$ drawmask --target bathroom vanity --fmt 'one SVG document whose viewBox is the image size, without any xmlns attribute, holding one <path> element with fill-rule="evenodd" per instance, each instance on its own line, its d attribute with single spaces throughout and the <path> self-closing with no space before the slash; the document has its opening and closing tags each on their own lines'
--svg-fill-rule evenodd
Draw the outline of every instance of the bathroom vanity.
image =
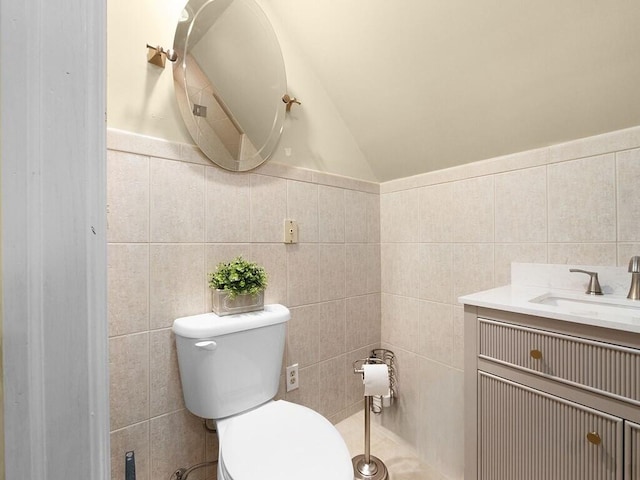
<svg viewBox="0 0 640 480">
<path fill-rule="evenodd" d="M 512 285 L 461 297 L 465 308 L 465 480 L 561 479 L 616 480 L 640 479 L 640 303 L 619 295 L 589 296 L 580 291 L 553 289 L 547 286 Z"/>
</svg>

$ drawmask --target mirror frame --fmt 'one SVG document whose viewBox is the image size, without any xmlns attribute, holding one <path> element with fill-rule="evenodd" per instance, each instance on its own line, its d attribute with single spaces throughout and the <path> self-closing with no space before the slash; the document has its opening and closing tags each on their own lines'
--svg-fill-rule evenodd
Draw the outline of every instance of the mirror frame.
<svg viewBox="0 0 640 480">
<path fill-rule="evenodd" d="M 193 111 L 194 102 L 190 100 L 187 90 L 187 81 L 188 75 L 186 50 L 189 45 L 189 36 L 198 17 L 205 8 L 212 3 L 219 0 L 188 0 L 181 17 L 177 23 L 173 47 L 179 57 L 173 65 L 174 88 L 180 111 L 185 124 L 194 142 L 211 161 L 221 167 L 233 171 L 246 171 L 255 168 L 268 160 L 275 150 L 283 130 L 286 106 L 284 102 L 273 113 L 273 121 L 269 135 L 264 144 L 254 146 L 257 153 L 247 158 L 235 158 L 225 146 L 220 138 L 213 132 L 205 136 L 205 132 L 199 127 Z M 251 9 L 267 36 L 271 36 L 279 54 L 272 61 L 279 61 L 281 65 L 282 94 L 287 93 L 286 74 L 283 57 L 277 37 L 266 15 L 259 5 L 252 0 L 229 0 L 231 1 L 241 1 Z M 231 111 L 229 117 L 232 123 L 237 124 Z M 241 136 L 246 134 L 240 132 Z M 225 104 L 224 109 L 228 108 Z"/>
</svg>

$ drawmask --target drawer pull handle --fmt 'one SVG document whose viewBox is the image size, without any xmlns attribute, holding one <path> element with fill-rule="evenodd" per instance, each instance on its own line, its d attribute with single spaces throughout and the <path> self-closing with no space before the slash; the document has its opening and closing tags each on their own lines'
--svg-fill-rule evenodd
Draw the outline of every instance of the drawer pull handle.
<svg viewBox="0 0 640 480">
<path fill-rule="evenodd" d="M 542 353 L 540 350 L 534 349 L 530 351 L 530 354 L 532 358 L 538 360 L 542 358 Z"/>
<path fill-rule="evenodd" d="M 586 437 L 590 443 L 594 444 L 595 445 L 600 445 L 601 443 L 601 438 L 597 432 L 589 432 Z"/>
</svg>

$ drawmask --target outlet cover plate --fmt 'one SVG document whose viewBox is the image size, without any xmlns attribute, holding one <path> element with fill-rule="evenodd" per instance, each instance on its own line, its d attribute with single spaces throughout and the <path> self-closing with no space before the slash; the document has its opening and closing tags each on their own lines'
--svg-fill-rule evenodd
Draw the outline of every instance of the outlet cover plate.
<svg viewBox="0 0 640 480">
<path fill-rule="evenodd" d="M 298 363 L 291 365 L 286 368 L 286 379 L 285 377 L 286 385 L 286 391 L 289 392 L 295 390 L 299 388 L 298 375 Z"/>
</svg>

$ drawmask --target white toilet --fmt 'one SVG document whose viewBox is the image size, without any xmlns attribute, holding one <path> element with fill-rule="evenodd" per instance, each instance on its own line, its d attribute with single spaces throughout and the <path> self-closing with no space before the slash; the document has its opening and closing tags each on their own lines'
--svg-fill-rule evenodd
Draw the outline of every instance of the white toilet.
<svg viewBox="0 0 640 480">
<path fill-rule="evenodd" d="M 277 305 L 266 305 L 263 311 L 220 317 L 212 313 L 180 318 L 174 321 L 173 330 L 176 336 L 179 367 L 186 407 L 198 417 L 216 419 L 220 446 L 218 465 L 218 480 L 352 480 L 353 470 L 350 454 L 340 434 L 328 420 L 311 409 L 282 400 L 274 401 L 281 374 L 286 328 L 291 313 L 285 306 Z"/>
</svg>

